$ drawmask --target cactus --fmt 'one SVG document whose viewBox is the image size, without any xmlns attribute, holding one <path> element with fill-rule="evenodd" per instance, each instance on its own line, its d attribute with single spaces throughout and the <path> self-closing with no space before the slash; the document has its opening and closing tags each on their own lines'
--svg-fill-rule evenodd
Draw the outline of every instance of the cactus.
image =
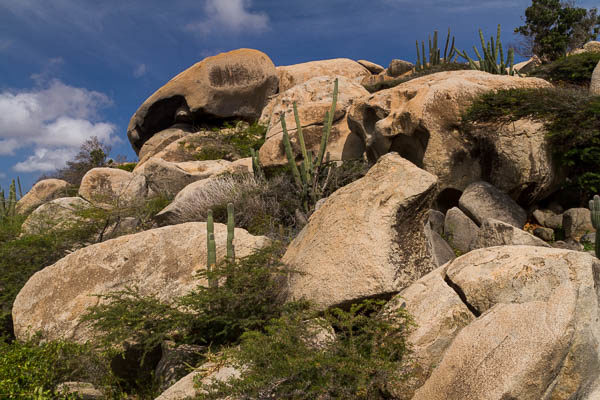
<svg viewBox="0 0 600 400">
<path fill-rule="evenodd" d="M 7 214 L 6 202 L 4 190 L 0 188 L 0 219 L 4 218 Z"/>
<path fill-rule="evenodd" d="M 207 258 L 207 272 L 209 273 L 208 280 L 209 287 L 216 287 L 217 283 L 215 279 L 209 274 L 214 271 L 216 264 L 216 245 L 214 233 L 210 233 L 207 238 L 208 242 L 207 249 L 208 249 Z"/>
<path fill-rule="evenodd" d="M 473 48 L 478 60 L 478 64 L 464 51 L 457 50 L 457 54 L 469 62 L 471 69 L 484 71 L 492 74 L 509 75 L 515 75 L 514 66 L 514 48 L 509 48 L 505 62 L 504 57 L 504 53 L 500 39 L 501 27 L 499 23 L 497 30 L 496 40 L 492 37 L 490 37 L 490 41 L 486 43 L 481 29 L 479 29 L 479 34 L 483 55 L 483 57 L 474 45 Z M 509 67 L 509 71 L 505 70 Z"/>
<path fill-rule="evenodd" d="M 227 217 L 228 215 L 227 222 L 227 259 L 232 263 L 235 259 L 235 250 L 233 242 L 234 238 L 234 231 L 235 227 L 234 216 L 234 207 L 233 203 L 227 203 Z"/>
<path fill-rule="evenodd" d="M 450 43 L 450 28 L 449 28 L 445 44 L 443 58 L 443 62 L 441 56 L 441 51 L 438 47 L 438 30 L 434 31 L 433 42 L 430 35 L 428 39 L 429 51 L 428 63 L 425 52 L 425 43 L 423 40 L 421 45 L 422 51 L 421 55 L 419 51 L 419 44 L 418 40 L 416 41 L 417 59 L 415 67 L 416 70 L 423 70 L 430 67 L 444 63 L 452 62 L 452 59 L 456 56 L 455 39 L 453 35 L 452 40 Z M 451 43 L 449 53 L 448 51 L 448 45 Z"/>
<path fill-rule="evenodd" d="M 297 132 L 299 145 L 303 159 L 300 165 L 300 170 L 298 168 L 290 142 L 284 115 L 281 115 L 281 122 L 283 133 L 283 142 L 289 166 L 297 186 L 301 192 L 305 209 L 308 211 L 309 198 L 314 203 L 321 194 L 322 190 L 318 185 L 318 181 L 326 153 L 327 146 L 332 127 L 337 103 L 338 89 L 338 79 L 335 78 L 331 109 L 325 113 L 323 132 L 318 155 L 313 159 L 312 153 L 307 151 L 303 135 L 301 123 L 299 117 L 296 102 L 293 103 L 293 109 Z"/>
<path fill-rule="evenodd" d="M 15 181 L 13 179 L 10 185 L 9 190 L 8 204 L 7 211 L 7 216 L 12 217 L 15 215 L 15 209 L 17 200 L 16 195 Z"/>
<path fill-rule="evenodd" d="M 591 214 L 591 221 L 593 226 L 596 230 L 595 247 L 595 253 L 597 258 L 600 258 L 600 235 L 598 231 L 600 227 L 600 196 L 596 195 L 589 202 L 589 207 Z"/>
<path fill-rule="evenodd" d="M 23 198 L 22 188 L 21 184 L 20 179 L 21 178 L 17 177 L 18 188 L 19 194 L 19 199 Z"/>
<path fill-rule="evenodd" d="M 258 155 L 256 152 L 253 148 L 250 148 L 251 157 L 252 161 L 252 166 L 253 172 L 255 177 L 264 177 L 264 173 L 260 164 L 259 157 L 258 159 Z"/>
</svg>

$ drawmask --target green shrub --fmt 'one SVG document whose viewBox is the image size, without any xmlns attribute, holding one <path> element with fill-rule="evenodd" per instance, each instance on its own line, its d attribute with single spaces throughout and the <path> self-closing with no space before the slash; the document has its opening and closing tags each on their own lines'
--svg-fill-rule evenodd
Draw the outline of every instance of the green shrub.
<svg viewBox="0 0 600 400">
<path fill-rule="evenodd" d="M 128 172 L 132 172 L 137 165 L 137 162 L 129 162 L 127 163 L 123 163 L 116 166 L 115 168 L 123 170 Z"/>
<path fill-rule="evenodd" d="M 401 382 L 408 377 L 410 348 L 406 340 L 412 324 L 410 317 L 402 307 L 397 314 L 384 317 L 376 315 L 385 302 L 379 301 L 366 301 L 351 306 L 349 311 L 338 309 L 329 310 L 320 318 L 307 322 L 313 316 L 304 309 L 284 313 L 281 317 L 270 322 L 264 331 L 250 331 L 243 334 L 240 346 L 224 352 L 224 362 L 232 363 L 242 371 L 240 377 L 224 382 L 215 382 L 200 386 L 209 393 L 198 395 L 198 399 L 221 399 L 226 397 L 250 399 L 267 398 L 306 399 L 387 399 L 392 397 L 388 389 L 388 384 Z M 316 334 L 315 324 L 321 328 L 334 327 L 335 339 L 319 343 L 309 339 Z"/>
<path fill-rule="evenodd" d="M 94 354 L 88 346 L 59 341 L 40 343 L 36 340 L 26 342 L 14 342 L 10 344 L 0 342 L 0 398 L 7 399 L 31 399 L 35 398 L 52 399 L 75 399 L 75 396 L 69 396 L 56 392 L 56 385 L 68 381 L 83 381 L 102 386 L 115 382 L 108 366 L 108 362 L 102 356 Z"/>
<path fill-rule="evenodd" d="M 588 52 L 574 55 L 561 58 L 551 63 L 541 65 L 532 71 L 529 75 L 539 77 L 558 84 L 568 84 L 582 86 L 589 86 L 593 70 L 600 61 L 600 53 Z"/>
<path fill-rule="evenodd" d="M 476 99 L 463 117 L 463 131 L 468 134 L 474 122 L 490 122 L 500 124 L 525 118 L 544 121 L 546 127 L 550 144 L 556 161 L 567 168 L 566 186 L 579 193 L 582 206 L 594 194 L 600 192 L 600 96 L 589 96 L 586 90 L 551 88 L 543 89 L 511 89 L 487 93 Z"/>
<path fill-rule="evenodd" d="M 138 343 L 147 354 L 165 340 L 172 340 L 179 343 L 219 346 L 237 341 L 241 334 L 248 330 L 261 329 L 268 320 L 279 316 L 283 308 L 284 292 L 283 277 L 287 271 L 279 262 L 283 250 L 280 246 L 274 245 L 232 263 L 224 262 L 218 265 L 210 274 L 205 271 L 200 271 L 198 279 L 209 279 L 219 282 L 219 286 L 200 285 L 192 292 L 167 304 L 154 297 L 141 295 L 135 287 L 101 296 L 103 303 L 90 309 L 82 319 L 97 331 L 99 344 L 103 347 L 115 347 L 127 341 Z"/>
<path fill-rule="evenodd" d="M 417 78 L 440 72 L 448 71 L 467 70 L 471 69 L 468 64 L 452 62 L 435 65 L 423 70 L 419 70 L 407 76 L 400 77 L 392 80 L 383 81 L 370 85 L 363 85 L 370 93 L 374 93 L 378 91 L 388 89 Z"/>
</svg>

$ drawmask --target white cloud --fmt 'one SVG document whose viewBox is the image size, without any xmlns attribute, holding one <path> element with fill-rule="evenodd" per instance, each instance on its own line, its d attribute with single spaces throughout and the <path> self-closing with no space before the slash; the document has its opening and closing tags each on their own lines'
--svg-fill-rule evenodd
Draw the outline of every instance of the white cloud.
<svg viewBox="0 0 600 400">
<path fill-rule="evenodd" d="M 110 123 L 99 121 L 98 110 L 111 104 L 110 99 L 104 94 L 86 89 L 69 86 L 58 80 L 54 80 L 45 88 L 17 92 L 11 91 L 0 92 L 0 155 L 9 155 L 22 148 L 34 148 L 34 154 L 13 167 L 18 172 L 49 171 L 60 167 L 75 154 L 83 142 L 96 135 L 103 143 L 113 143 L 119 140 L 115 135 L 116 127 Z"/>
<path fill-rule="evenodd" d="M 147 71 L 147 67 L 146 64 L 141 64 L 134 70 L 133 74 L 135 78 L 139 78 L 145 75 Z"/>
<path fill-rule="evenodd" d="M 0 173 L 0 179 L 5 179 L 7 176 L 5 173 L 1 172 Z"/>
<path fill-rule="evenodd" d="M 269 29 L 269 18 L 267 14 L 263 12 L 250 12 L 247 8 L 251 6 L 251 0 L 206 0 L 204 9 L 207 15 L 206 19 L 186 26 L 187 30 L 195 31 L 206 34 L 216 31 L 228 31 L 236 33 L 243 32 L 252 32 L 259 33 Z"/>
</svg>

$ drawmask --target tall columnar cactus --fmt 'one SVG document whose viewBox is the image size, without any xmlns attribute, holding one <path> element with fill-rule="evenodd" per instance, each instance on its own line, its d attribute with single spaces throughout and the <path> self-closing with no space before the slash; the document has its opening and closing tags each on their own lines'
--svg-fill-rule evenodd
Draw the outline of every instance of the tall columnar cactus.
<svg viewBox="0 0 600 400">
<path fill-rule="evenodd" d="M 441 51 L 438 47 L 438 30 L 434 31 L 433 42 L 430 35 L 428 39 L 429 49 L 429 57 L 426 59 L 425 48 L 425 42 L 421 42 L 422 56 L 419 51 L 419 43 L 417 39 L 416 43 L 417 57 L 416 70 L 423 70 L 430 67 L 444 63 L 452 62 L 452 60 L 456 55 L 456 50 L 454 45 L 455 41 L 454 36 L 452 39 L 449 53 L 448 51 L 448 47 L 450 43 L 450 30 L 449 28 L 444 48 L 443 59 L 441 56 Z M 426 62 L 428 58 L 429 62 Z"/>
<path fill-rule="evenodd" d="M 600 258 L 600 232 L 598 232 L 600 228 L 600 196 L 596 195 L 589 202 L 589 206 L 591 213 L 591 221 L 593 226 L 596 230 L 595 247 L 595 253 L 597 258 Z"/>
<path fill-rule="evenodd" d="M 19 194 L 19 199 L 23 198 L 22 186 L 21 185 L 20 179 L 21 178 L 17 177 L 18 188 Z"/>
<path fill-rule="evenodd" d="M 16 192 L 15 183 L 14 178 L 11 183 L 9 188 L 8 207 L 7 215 L 11 217 L 15 215 L 16 201 L 17 203 Z"/>
<path fill-rule="evenodd" d="M 209 210 L 207 217 L 207 271 L 209 275 L 208 278 L 209 287 L 214 287 L 214 280 L 210 274 L 214 272 L 214 268 L 216 264 L 216 245 L 214 235 L 214 222 L 213 217 L 212 210 Z"/>
<path fill-rule="evenodd" d="M 303 159 L 299 170 L 292 148 L 285 120 L 283 113 L 280 117 L 283 134 L 283 142 L 288 164 L 294 178 L 296 184 L 302 193 L 303 201 L 306 211 L 308 211 L 308 200 L 312 200 L 313 205 L 322 193 L 323 188 L 320 188 L 318 184 L 319 177 L 324 164 L 323 162 L 326 156 L 326 151 L 332 127 L 337 103 L 338 91 L 338 79 L 335 79 L 331 108 L 326 112 L 324 120 L 324 126 L 319 151 L 315 159 L 311 152 L 307 151 L 305 143 L 296 103 L 293 103 L 293 109 L 299 145 Z"/>
<path fill-rule="evenodd" d="M 482 56 L 474 45 L 473 48 L 478 60 L 476 61 L 469 57 L 466 51 L 462 51 L 457 50 L 457 54 L 468 61 L 471 69 L 484 71 L 492 74 L 509 75 L 514 75 L 514 48 L 509 48 L 505 62 L 504 58 L 504 54 L 500 37 L 501 31 L 501 27 L 499 23 L 497 30 L 496 41 L 492 36 L 489 42 L 486 43 L 481 29 L 479 29 L 479 33 L 483 56 Z"/>
<path fill-rule="evenodd" d="M 252 166 L 253 172 L 255 177 L 263 177 L 264 173 L 260 164 L 259 157 L 258 159 L 258 155 L 256 152 L 253 148 L 250 148 L 252 162 Z"/>
<path fill-rule="evenodd" d="M 234 207 L 233 203 L 228 203 L 227 208 L 227 213 L 228 217 L 227 222 L 227 259 L 231 262 L 235 261 L 235 250 L 233 240 L 234 242 L 234 232 L 235 228 L 234 215 Z"/>
<path fill-rule="evenodd" d="M 0 189 L 0 219 L 6 217 L 7 213 L 7 205 L 5 195 L 5 193 L 3 189 Z"/>
</svg>

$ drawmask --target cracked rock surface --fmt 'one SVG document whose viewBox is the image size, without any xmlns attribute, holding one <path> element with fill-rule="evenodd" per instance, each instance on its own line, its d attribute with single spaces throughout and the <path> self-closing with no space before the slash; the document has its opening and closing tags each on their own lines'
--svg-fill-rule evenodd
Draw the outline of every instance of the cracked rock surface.
<svg viewBox="0 0 600 400">
<path fill-rule="evenodd" d="M 413 400 L 470 399 L 592 399 L 600 369 L 598 346 L 600 339 L 600 326 L 598 308 L 598 286 L 600 278 L 600 262 L 589 254 L 559 249 L 528 246 L 501 246 L 476 250 L 454 260 L 425 276 L 399 294 L 419 326 L 410 336 L 417 359 L 429 361 L 430 369 L 424 368 L 412 383 L 414 392 Z"/>
</svg>

